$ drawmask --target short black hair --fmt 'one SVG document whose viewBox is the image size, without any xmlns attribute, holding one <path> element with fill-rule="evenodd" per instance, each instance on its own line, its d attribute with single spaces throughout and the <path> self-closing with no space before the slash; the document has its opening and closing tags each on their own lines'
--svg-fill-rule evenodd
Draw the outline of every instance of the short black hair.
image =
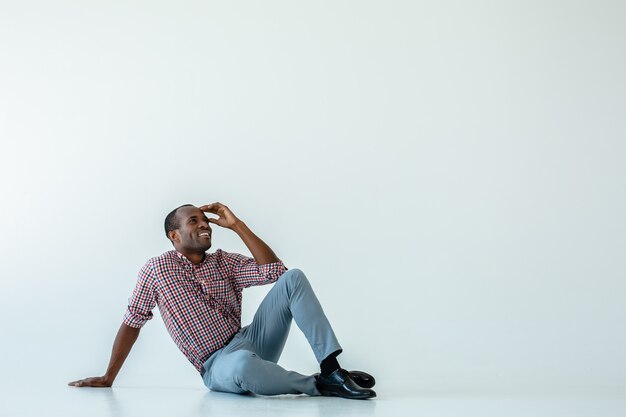
<svg viewBox="0 0 626 417">
<path fill-rule="evenodd" d="M 194 206 L 191 204 L 185 204 L 178 207 L 173 210 L 166 216 L 164 224 L 165 233 L 167 238 L 169 239 L 169 232 L 180 228 L 180 223 L 176 215 L 178 210 L 183 207 L 190 206 Z"/>
</svg>

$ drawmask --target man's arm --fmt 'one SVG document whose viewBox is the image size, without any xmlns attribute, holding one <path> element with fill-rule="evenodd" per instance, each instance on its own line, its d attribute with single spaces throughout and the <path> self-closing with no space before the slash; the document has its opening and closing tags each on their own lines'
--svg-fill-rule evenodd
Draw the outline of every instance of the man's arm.
<svg viewBox="0 0 626 417">
<path fill-rule="evenodd" d="M 260 265 L 278 262 L 278 258 L 269 246 L 265 243 L 249 229 L 245 223 L 236 217 L 228 207 L 220 203 L 215 203 L 207 205 L 201 206 L 200 209 L 205 212 L 209 212 L 221 216 L 217 219 L 209 218 L 209 222 L 232 230 L 236 232 L 247 246 L 254 258 L 257 264 Z"/>
<path fill-rule="evenodd" d="M 269 246 L 251 231 L 243 221 L 239 220 L 231 229 L 236 232 L 246 245 L 250 251 L 258 265 L 260 265 L 278 262 L 278 258 Z"/>
<path fill-rule="evenodd" d="M 110 387 L 112 384 L 130 351 L 133 345 L 137 339 L 141 328 L 134 328 L 123 323 L 119 329 L 113 345 L 110 361 L 104 376 L 91 377 L 67 383 L 71 386 L 82 387 Z"/>
</svg>

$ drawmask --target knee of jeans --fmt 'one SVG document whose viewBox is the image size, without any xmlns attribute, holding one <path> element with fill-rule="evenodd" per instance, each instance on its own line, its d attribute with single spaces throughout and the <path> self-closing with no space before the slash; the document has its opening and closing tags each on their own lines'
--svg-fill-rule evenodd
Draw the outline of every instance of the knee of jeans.
<svg viewBox="0 0 626 417">
<path fill-rule="evenodd" d="M 285 285 L 290 286 L 295 286 L 299 284 L 307 279 L 304 273 L 298 268 L 294 268 L 289 270 L 284 273 L 281 279 Z"/>
</svg>

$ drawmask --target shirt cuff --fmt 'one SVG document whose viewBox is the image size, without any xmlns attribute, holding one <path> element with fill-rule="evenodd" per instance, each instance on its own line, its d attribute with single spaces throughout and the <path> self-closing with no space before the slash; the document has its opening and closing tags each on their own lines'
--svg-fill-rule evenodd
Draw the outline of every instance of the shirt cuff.
<svg viewBox="0 0 626 417">
<path fill-rule="evenodd" d="M 147 315 L 143 315 L 132 312 L 128 309 L 123 318 L 123 323 L 131 327 L 135 328 L 139 328 L 143 327 L 148 320 L 152 319 L 153 313 L 151 312 Z"/>
<path fill-rule="evenodd" d="M 258 265 L 259 273 L 260 276 L 265 277 L 265 279 L 271 282 L 275 282 L 281 275 L 285 273 L 288 269 L 281 260 L 277 261 L 277 262 L 260 265 Z"/>
</svg>

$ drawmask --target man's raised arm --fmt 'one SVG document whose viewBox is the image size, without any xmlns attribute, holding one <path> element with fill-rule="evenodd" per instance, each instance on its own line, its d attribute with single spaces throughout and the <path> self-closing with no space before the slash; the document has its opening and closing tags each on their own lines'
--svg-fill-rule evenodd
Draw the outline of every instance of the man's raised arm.
<svg viewBox="0 0 626 417">
<path fill-rule="evenodd" d="M 208 218 L 209 222 L 233 230 L 238 234 L 250 251 L 258 265 L 261 265 L 278 262 L 279 258 L 275 254 L 270 247 L 251 231 L 245 223 L 236 217 L 228 207 L 218 202 L 211 204 L 198 207 L 203 211 L 219 215 L 218 219 Z"/>
<path fill-rule="evenodd" d="M 119 329 L 113 345 L 110 361 L 104 376 L 91 377 L 71 382 L 67 385 L 79 387 L 108 387 L 112 386 L 114 380 L 128 355 L 140 332 L 140 328 L 131 327 L 123 322 Z"/>
</svg>

